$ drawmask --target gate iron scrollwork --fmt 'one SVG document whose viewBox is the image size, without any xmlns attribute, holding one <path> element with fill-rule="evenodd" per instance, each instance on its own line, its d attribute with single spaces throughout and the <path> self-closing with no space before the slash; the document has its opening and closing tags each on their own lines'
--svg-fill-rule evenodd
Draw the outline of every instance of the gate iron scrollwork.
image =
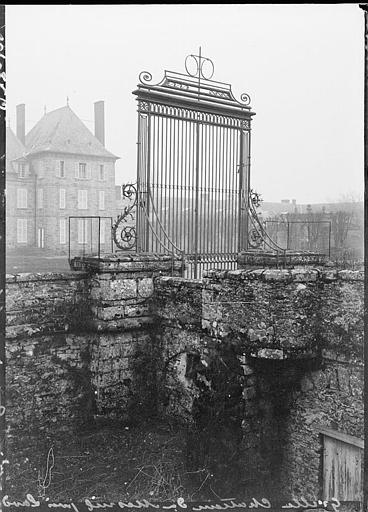
<svg viewBox="0 0 368 512">
<path fill-rule="evenodd" d="M 277 254 L 285 254 L 285 249 L 278 245 L 269 235 L 266 230 L 264 223 L 259 217 L 257 210 L 260 206 L 263 200 L 262 201 L 261 195 L 252 189 L 250 188 L 248 202 L 248 219 L 249 223 L 248 234 L 248 249 L 261 249 L 271 251 Z"/>
<path fill-rule="evenodd" d="M 138 202 L 138 196 L 136 184 L 127 184 L 122 186 L 122 197 L 126 198 L 134 202 L 130 205 L 125 207 L 122 213 L 118 217 L 112 227 L 112 233 L 113 239 L 117 247 L 122 250 L 131 250 L 136 247 L 137 239 L 136 227 L 131 225 L 127 225 L 128 220 L 130 219 L 135 222 L 135 214 L 133 214 Z"/>
<path fill-rule="evenodd" d="M 264 236 L 262 230 L 257 229 L 254 224 L 250 230 L 249 228 L 248 235 L 248 244 L 250 248 L 254 249 L 258 249 L 263 245 L 264 241 Z M 257 218 L 259 220 L 257 211 L 263 201 L 261 195 L 252 189 L 250 189 L 249 196 L 249 213 L 251 217 L 253 213 Z M 260 221 L 259 224 L 262 225 Z"/>
<path fill-rule="evenodd" d="M 249 207 L 248 217 L 249 221 L 248 238 L 248 248 L 252 250 L 271 253 L 282 259 L 278 260 L 283 264 L 293 261 L 299 264 L 310 264 L 310 262 L 318 262 L 323 261 L 326 256 L 330 257 L 330 241 L 331 225 L 330 221 L 323 220 L 317 221 L 307 219 L 305 220 L 289 220 L 283 219 L 279 221 L 270 219 L 262 220 L 257 211 L 262 202 L 261 195 L 250 188 L 248 203 Z M 301 247 L 300 241 L 295 235 L 295 230 L 298 235 L 305 227 L 308 234 L 308 249 Z M 269 224 L 281 222 L 284 229 L 284 236 L 278 236 L 278 232 L 268 229 Z M 320 235 L 319 244 L 323 246 L 318 248 L 315 240 L 310 235 L 311 226 L 317 232 L 317 236 Z M 279 243 L 279 238 L 285 246 L 281 247 Z M 294 236 L 291 236 L 290 230 L 294 232 Z"/>
</svg>

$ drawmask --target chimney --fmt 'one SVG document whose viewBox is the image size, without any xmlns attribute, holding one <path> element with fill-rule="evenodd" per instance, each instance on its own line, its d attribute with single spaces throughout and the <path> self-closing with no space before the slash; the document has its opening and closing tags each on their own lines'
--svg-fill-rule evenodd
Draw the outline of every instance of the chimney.
<svg viewBox="0 0 368 512">
<path fill-rule="evenodd" d="M 25 145 L 25 104 L 20 104 L 16 106 L 16 134 L 20 141 Z"/>
<path fill-rule="evenodd" d="M 94 107 L 95 133 L 95 137 L 101 142 L 104 147 L 105 145 L 105 138 L 104 115 L 104 101 L 98 101 L 94 103 Z"/>
</svg>

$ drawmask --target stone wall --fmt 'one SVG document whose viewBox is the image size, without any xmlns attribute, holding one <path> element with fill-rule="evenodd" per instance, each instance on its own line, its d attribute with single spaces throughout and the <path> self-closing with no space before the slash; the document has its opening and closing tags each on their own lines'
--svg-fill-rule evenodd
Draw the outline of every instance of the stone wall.
<svg viewBox="0 0 368 512">
<path fill-rule="evenodd" d="M 76 429 L 100 416 L 130 420 L 138 414 L 164 414 L 187 425 L 187 461 L 189 469 L 208 468 L 217 491 L 224 494 L 241 489 L 244 496 L 280 496 L 280 488 L 288 498 L 291 494 L 312 496 L 321 492 L 321 430 L 328 428 L 360 438 L 363 434 L 362 382 L 363 276 L 360 272 L 311 269 L 211 271 L 201 281 L 182 279 L 183 262 L 168 256 L 131 254 L 78 260 L 75 265 L 80 271 L 57 274 L 23 274 L 7 277 L 7 419 L 13 447 L 29 434 L 44 432 L 48 437 L 60 430 Z"/>
<path fill-rule="evenodd" d="M 88 417 L 88 402 L 93 398 L 88 380 L 88 349 L 89 339 L 84 335 L 88 313 L 88 289 L 87 274 L 80 272 L 59 274 L 52 273 L 8 275 L 6 300 L 7 312 L 6 344 L 7 360 L 6 378 L 7 388 L 7 421 L 11 430 L 24 432 L 46 431 L 69 420 L 82 421 Z"/>
<path fill-rule="evenodd" d="M 16 436 L 18 431 L 22 432 L 22 438 L 26 440 L 26 433 L 53 432 L 61 429 L 79 428 L 82 424 L 89 423 L 98 415 L 127 418 L 130 404 L 137 400 L 137 383 L 135 377 L 135 356 L 137 352 L 149 353 L 152 345 L 150 331 L 153 321 L 150 311 L 153 289 L 153 280 L 160 274 L 177 274 L 181 272 L 182 262 L 174 262 L 168 257 L 125 255 L 99 261 L 96 266 L 96 260 L 84 261 L 84 269 L 77 272 L 7 275 L 7 418 L 11 436 Z"/>
<path fill-rule="evenodd" d="M 224 490 L 229 490 L 234 482 L 251 496 L 261 492 L 280 497 L 280 489 L 286 497 L 293 495 L 321 495 L 321 429 L 330 428 L 359 438 L 363 438 L 363 405 L 362 400 L 363 378 L 362 350 L 363 316 L 363 275 L 359 272 L 309 269 L 210 271 L 201 283 L 163 277 L 156 282 L 156 312 L 159 325 L 159 337 L 172 371 L 167 373 L 166 384 L 173 397 L 167 404 L 169 414 L 190 418 L 191 425 L 187 444 L 193 448 L 194 467 L 204 466 L 210 460 L 217 488 L 224 481 Z M 233 473 L 228 471 L 230 458 Z"/>
</svg>

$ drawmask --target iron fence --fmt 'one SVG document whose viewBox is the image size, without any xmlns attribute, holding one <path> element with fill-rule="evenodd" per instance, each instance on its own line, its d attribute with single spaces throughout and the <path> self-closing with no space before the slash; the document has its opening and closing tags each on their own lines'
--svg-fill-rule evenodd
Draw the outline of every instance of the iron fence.
<svg viewBox="0 0 368 512">
<path fill-rule="evenodd" d="M 68 224 L 68 259 L 70 265 L 74 257 L 83 258 L 93 256 L 101 257 L 101 254 L 114 252 L 114 245 L 112 236 L 113 218 L 108 216 L 70 216 Z"/>
<path fill-rule="evenodd" d="M 295 221 L 268 219 L 264 221 L 264 228 L 268 236 L 282 249 L 288 251 L 307 252 L 311 252 L 319 254 L 326 254 L 330 258 L 331 248 L 331 221 L 321 221 L 305 220 Z"/>
</svg>

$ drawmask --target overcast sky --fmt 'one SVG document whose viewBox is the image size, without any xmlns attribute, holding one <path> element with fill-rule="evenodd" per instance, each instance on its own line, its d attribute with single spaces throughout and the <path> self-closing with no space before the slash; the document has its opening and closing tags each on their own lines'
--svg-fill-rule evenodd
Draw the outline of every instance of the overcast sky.
<svg viewBox="0 0 368 512">
<path fill-rule="evenodd" d="M 183 72 L 186 54 L 195 53 L 201 44 L 203 53 L 215 62 L 214 80 L 230 83 L 237 98 L 244 92 L 250 94 L 252 110 L 256 112 L 253 123 L 252 146 L 252 186 L 269 202 L 293 197 L 300 203 L 334 201 L 347 194 L 363 196 L 363 112 L 364 16 L 357 4 L 315 5 L 85 5 L 24 6 L 6 5 L 7 107 L 11 125 L 15 131 L 15 106 L 19 103 L 26 103 L 27 130 L 31 128 L 43 114 L 45 105 L 48 112 L 65 105 L 67 95 L 71 107 L 93 132 L 93 101 L 105 99 L 106 147 L 122 158 L 117 162 L 116 184 L 134 179 L 136 170 L 136 103 L 133 94 L 141 70 L 151 71 L 154 82 L 160 82 L 164 70 Z"/>
</svg>

